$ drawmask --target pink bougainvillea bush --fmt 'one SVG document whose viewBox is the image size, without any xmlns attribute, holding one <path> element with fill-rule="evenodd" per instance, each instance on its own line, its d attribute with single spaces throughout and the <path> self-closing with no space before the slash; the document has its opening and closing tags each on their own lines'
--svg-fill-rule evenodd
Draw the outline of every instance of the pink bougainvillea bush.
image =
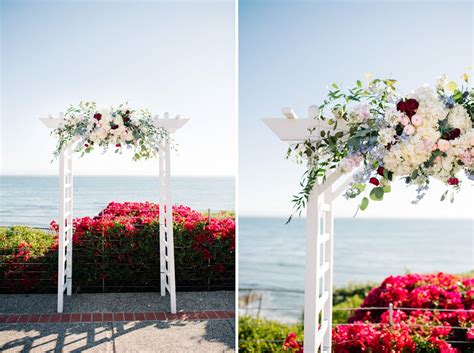
<svg viewBox="0 0 474 353">
<path fill-rule="evenodd" d="M 337 325 L 333 330 L 333 351 L 337 353 L 368 352 L 377 353 L 407 352 L 419 353 L 424 352 L 455 353 L 474 352 L 474 279 L 441 273 L 437 274 L 411 274 L 400 276 L 391 276 L 385 279 L 380 286 L 373 288 L 367 296 L 361 306 L 348 321 L 348 324 Z M 284 342 L 283 349 L 296 352 L 302 351 L 303 342 L 292 332 Z M 394 308 L 390 322 L 388 309 L 372 309 L 374 308 L 387 308 L 392 303 Z"/>
<path fill-rule="evenodd" d="M 159 261 L 159 205 L 147 202 L 141 203 L 130 202 L 122 203 L 111 202 L 98 216 L 73 219 L 74 231 L 73 241 L 74 257 L 73 276 L 75 288 L 84 291 L 156 290 L 159 286 L 160 270 Z M 176 277 L 178 290 L 206 290 L 233 289 L 235 280 L 235 216 L 224 213 L 210 217 L 185 206 L 173 206 Z M 41 292 L 53 290 L 57 279 L 57 250 L 58 246 L 57 233 L 58 227 L 54 220 L 50 225 L 54 235 L 48 249 L 41 257 L 30 257 L 24 253 L 32 247 L 28 244 L 22 244 L 16 249 L 12 250 L 11 261 L 5 266 L 0 266 L 0 277 L 2 292 Z M 42 271 L 30 271 L 38 261 L 42 263 Z M 23 271 L 14 271 L 16 278 L 11 278 L 11 268 L 15 266 Z M 15 263 L 14 259 L 21 256 L 21 263 Z"/>
</svg>

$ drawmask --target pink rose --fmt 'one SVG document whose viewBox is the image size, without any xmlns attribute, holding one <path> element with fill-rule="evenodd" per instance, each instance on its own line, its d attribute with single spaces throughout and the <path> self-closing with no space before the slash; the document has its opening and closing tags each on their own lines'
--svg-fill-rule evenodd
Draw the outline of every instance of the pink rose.
<svg viewBox="0 0 474 353">
<path fill-rule="evenodd" d="M 410 124 L 410 119 L 406 116 L 405 115 L 400 118 L 400 123 L 405 126 L 409 124 Z"/>
<path fill-rule="evenodd" d="M 431 149 L 431 151 L 434 151 L 438 149 L 438 147 L 437 143 L 434 143 Z"/>
<path fill-rule="evenodd" d="M 437 143 L 439 151 L 446 152 L 450 147 L 450 142 L 446 140 L 442 139 L 439 139 Z"/>
<path fill-rule="evenodd" d="M 410 124 L 405 126 L 404 130 L 403 130 L 406 135 L 413 135 L 415 131 L 415 129 L 413 125 Z"/>
<path fill-rule="evenodd" d="M 416 126 L 416 127 L 421 125 L 423 121 L 423 119 L 420 115 L 416 114 L 413 117 L 412 115 L 411 121 L 414 126 Z"/>
</svg>

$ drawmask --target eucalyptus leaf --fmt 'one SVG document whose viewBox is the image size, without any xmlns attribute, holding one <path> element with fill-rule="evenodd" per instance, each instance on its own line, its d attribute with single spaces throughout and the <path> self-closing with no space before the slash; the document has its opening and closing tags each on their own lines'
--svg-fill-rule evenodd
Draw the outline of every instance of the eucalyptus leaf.
<svg viewBox="0 0 474 353">
<path fill-rule="evenodd" d="M 365 211 L 363 210 L 367 209 L 369 203 L 369 199 L 366 197 L 365 196 L 362 200 L 362 201 L 360 205 L 360 210 Z"/>
<path fill-rule="evenodd" d="M 372 189 L 369 196 L 374 201 L 381 201 L 383 200 L 384 192 L 383 188 L 381 187 L 376 187 Z"/>
</svg>

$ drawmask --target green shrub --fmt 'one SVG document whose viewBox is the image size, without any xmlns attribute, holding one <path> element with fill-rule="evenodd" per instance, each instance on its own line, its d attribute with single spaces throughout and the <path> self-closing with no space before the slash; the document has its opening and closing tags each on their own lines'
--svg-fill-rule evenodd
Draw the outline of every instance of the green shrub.
<svg viewBox="0 0 474 353">
<path fill-rule="evenodd" d="M 51 232 L 31 228 L 24 226 L 14 226 L 10 227 L 0 227 L 0 263 L 8 257 L 16 253 L 17 253 L 21 243 L 27 244 L 31 256 L 43 256 L 49 251 L 54 241 Z"/>
<path fill-rule="evenodd" d="M 27 292 L 31 291 L 35 288 L 41 287 L 46 283 L 50 284 L 51 278 L 51 265 L 49 260 L 51 257 L 51 250 L 54 245 L 54 241 L 52 233 L 23 226 L 14 226 L 7 228 L 0 228 L 0 284 L 1 292 Z"/>
<path fill-rule="evenodd" d="M 249 316 L 241 316 L 239 319 L 239 352 L 281 352 L 283 343 L 289 332 L 296 332 L 297 334 L 302 336 L 303 330 L 302 324 L 292 325 L 283 324 L 277 321 L 256 318 Z"/>
</svg>

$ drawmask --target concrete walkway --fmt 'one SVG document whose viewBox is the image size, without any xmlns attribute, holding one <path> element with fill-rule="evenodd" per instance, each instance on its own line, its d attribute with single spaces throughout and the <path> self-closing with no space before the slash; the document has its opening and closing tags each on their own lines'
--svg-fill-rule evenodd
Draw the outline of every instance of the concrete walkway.
<svg viewBox="0 0 474 353">
<path fill-rule="evenodd" d="M 100 294 L 80 294 L 65 298 L 65 312 L 72 315 L 80 313 L 82 318 L 90 314 L 105 318 L 106 313 L 112 313 L 114 318 L 118 315 L 120 319 L 107 322 L 66 322 L 0 324 L 0 351 L 5 352 L 178 352 L 233 352 L 235 348 L 235 318 L 228 318 L 234 309 L 234 292 L 190 292 L 177 294 L 177 306 L 180 313 L 174 316 L 168 313 L 160 320 L 153 320 L 153 314 L 155 319 L 162 318 L 156 313 L 169 311 L 169 297 L 160 297 L 159 293 L 122 293 Z M 0 314 L 6 315 L 19 314 L 34 316 L 29 314 L 45 314 L 52 319 L 56 304 L 56 295 L 0 295 Z M 211 318 L 212 312 L 226 313 L 227 317 L 219 315 Z M 129 317 L 123 313 L 136 313 Z M 199 319 L 206 316 L 210 319 Z M 200 311 L 204 316 L 197 315 Z"/>
</svg>

